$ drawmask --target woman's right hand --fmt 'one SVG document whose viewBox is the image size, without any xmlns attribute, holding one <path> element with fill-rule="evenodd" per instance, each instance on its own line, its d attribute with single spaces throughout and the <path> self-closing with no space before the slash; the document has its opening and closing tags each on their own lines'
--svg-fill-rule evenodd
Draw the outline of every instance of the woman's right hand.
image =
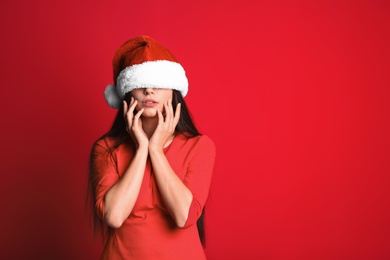
<svg viewBox="0 0 390 260">
<path fill-rule="evenodd" d="M 134 111 L 137 104 L 137 100 L 135 100 L 132 96 L 131 99 L 129 106 L 128 106 L 126 101 L 123 101 L 123 109 L 124 117 L 126 124 L 126 129 L 127 131 L 130 135 L 135 143 L 136 143 L 137 147 L 148 147 L 148 143 L 149 141 L 142 127 L 142 121 L 140 117 L 144 110 L 143 108 L 134 115 Z"/>
</svg>

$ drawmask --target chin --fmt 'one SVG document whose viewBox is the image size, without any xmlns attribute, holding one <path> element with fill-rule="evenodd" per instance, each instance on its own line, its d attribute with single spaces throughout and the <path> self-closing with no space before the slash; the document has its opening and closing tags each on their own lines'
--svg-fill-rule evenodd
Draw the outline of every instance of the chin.
<svg viewBox="0 0 390 260">
<path fill-rule="evenodd" d="M 155 117 L 159 114 L 157 114 L 157 110 L 155 109 L 148 109 L 146 110 L 142 113 L 143 118 L 144 117 Z"/>
</svg>

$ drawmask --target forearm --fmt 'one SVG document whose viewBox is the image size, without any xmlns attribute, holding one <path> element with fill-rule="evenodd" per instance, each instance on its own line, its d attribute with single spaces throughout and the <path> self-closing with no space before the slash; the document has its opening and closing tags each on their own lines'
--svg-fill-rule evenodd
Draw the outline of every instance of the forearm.
<svg viewBox="0 0 390 260">
<path fill-rule="evenodd" d="M 119 228 L 129 215 L 133 208 L 138 196 L 143 178 L 148 154 L 147 148 L 139 147 L 135 154 L 135 155 L 125 173 L 107 193 L 104 200 L 104 217 L 107 224 L 114 228 Z"/>
<path fill-rule="evenodd" d="M 175 221 L 178 227 L 183 227 L 187 221 L 189 209 L 193 198 L 193 196 L 191 192 L 183 183 L 173 170 L 164 154 L 162 150 L 149 150 L 149 153 L 153 169 L 160 192 L 163 199 L 167 207 Z"/>
</svg>

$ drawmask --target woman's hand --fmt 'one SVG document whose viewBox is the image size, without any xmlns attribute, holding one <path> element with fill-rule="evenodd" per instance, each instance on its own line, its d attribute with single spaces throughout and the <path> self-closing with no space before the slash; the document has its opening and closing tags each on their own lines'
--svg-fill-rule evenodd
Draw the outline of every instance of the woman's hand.
<svg viewBox="0 0 390 260">
<path fill-rule="evenodd" d="M 144 110 L 143 108 L 134 115 L 134 111 L 137 104 L 137 100 L 135 100 L 132 96 L 131 98 L 130 104 L 129 108 L 126 102 L 127 101 L 123 101 L 123 109 L 124 117 L 126 124 L 126 129 L 127 131 L 130 135 L 137 146 L 138 147 L 142 146 L 147 147 L 149 141 L 147 136 L 143 130 L 142 125 L 142 121 L 140 117 L 142 113 Z"/>
<path fill-rule="evenodd" d="M 164 103 L 165 118 L 161 111 L 157 111 L 158 115 L 158 124 L 152 136 L 149 141 L 149 151 L 155 151 L 159 150 L 162 151 L 166 143 L 167 143 L 174 133 L 180 117 L 180 110 L 181 104 L 179 103 L 176 107 L 175 114 L 173 111 L 172 101 L 170 99 Z"/>
</svg>

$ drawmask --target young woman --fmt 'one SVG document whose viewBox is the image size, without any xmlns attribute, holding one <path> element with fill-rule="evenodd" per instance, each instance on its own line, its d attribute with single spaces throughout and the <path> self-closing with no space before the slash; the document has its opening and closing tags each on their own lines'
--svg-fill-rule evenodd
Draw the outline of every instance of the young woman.
<svg viewBox="0 0 390 260">
<path fill-rule="evenodd" d="M 211 139 L 205 135 L 200 135 L 191 119 L 190 114 L 183 98 L 188 93 L 188 83 L 184 70 L 172 53 L 148 36 L 140 36 L 125 42 L 117 51 L 113 60 L 114 84 L 107 87 L 105 93 L 106 100 L 110 106 L 119 109 L 111 130 L 96 141 L 91 152 L 90 173 L 90 193 L 94 211 L 95 226 L 101 227 L 106 238 L 102 259 L 205 259 L 202 243 L 204 239 L 203 224 L 203 209 L 208 196 L 215 156 L 215 146 Z"/>
</svg>

